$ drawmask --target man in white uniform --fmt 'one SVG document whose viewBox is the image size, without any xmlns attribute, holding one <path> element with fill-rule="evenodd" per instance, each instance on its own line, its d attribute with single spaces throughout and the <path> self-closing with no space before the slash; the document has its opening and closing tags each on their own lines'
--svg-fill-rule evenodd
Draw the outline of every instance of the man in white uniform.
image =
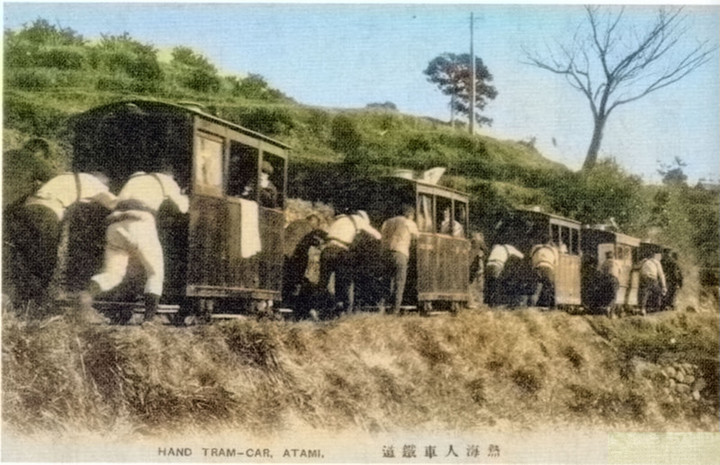
<svg viewBox="0 0 720 465">
<path fill-rule="evenodd" d="M 638 293 L 638 298 L 642 315 L 646 315 L 648 310 L 653 311 L 660 310 L 662 299 L 667 293 L 667 287 L 666 280 L 663 268 L 661 264 L 662 257 L 662 253 L 655 253 L 653 256 L 646 259 L 642 262 L 640 270 L 640 279 Z"/>
<path fill-rule="evenodd" d="M 535 245 L 532 249 L 530 254 L 532 267 L 534 275 L 534 292 L 530 299 L 530 306 L 535 306 L 539 304 L 549 307 L 553 307 L 555 303 L 555 272 L 559 259 L 558 255 L 559 253 L 558 248 L 551 242 Z"/>
<path fill-rule="evenodd" d="M 496 305 L 500 303 L 500 293 L 501 277 L 506 263 L 510 256 L 514 256 L 520 259 L 524 259 L 524 254 L 509 244 L 496 244 L 491 250 L 486 266 L 486 303 L 491 306 Z"/>
<path fill-rule="evenodd" d="M 336 216 L 327 231 L 327 241 L 322 251 L 320 259 L 320 276 L 319 285 L 322 290 L 327 288 L 331 274 L 335 275 L 335 310 L 341 311 L 346 310 L 351 311 L 353 302 L 349 293 L 353 283 L 352 259 L 350 252 L 350 247 L 359 231 L 365 231 L 379 241 L 382 236 L 370 223 L 368 214 L 361 210 L 353 214 Z"/>
<path fill-rule="evenodd" d="M 78 202 L 96 202 L 108 209 L 113 209 L 115 196 L 109 192 L 107 178 L 101 173 L 72 173 L 68 172 L 57 176 L 48 181 L 34 194 L 25 201 L 22 214 L 22 223 L 19 230 L 14 233 L 19 254 L 14 261 L 17 267 L 15 271 L 21 275 L 18 282 L 20 296 L 24 294 L 30 298 L 36 298 L 49 292 L 52 278 L 58 264 L 58 249 L 60 244 L 67 208 Z"/>
<path fill-rule="evenodd" d="M 170 174 L 137 172 L 131 176 L 117 197 L 117 205 L 108 218 L 109 225 L 106 232 L 106 247 L 104 255 L 104 264 L 102 272 L 92 277 L 89 289 L 81 298 L 81 305 L 86 309 L 91 306 L 93 297 L 98 293 L 108 291 L 120 284 L 126 274 L 128 262 L 131 254 L 135 255 L 141 262 L 146 274 L 146 282 L 144 290 L 145 304 L 145 322 L 154 321 L 163 287 L 164 275 L 164 263 L 163 252 L 159 239 L 156 224 L 156 214 L 165 200 L 170 200 L 181 213 L 188 213 L 189 201 Z"/>
</svg>

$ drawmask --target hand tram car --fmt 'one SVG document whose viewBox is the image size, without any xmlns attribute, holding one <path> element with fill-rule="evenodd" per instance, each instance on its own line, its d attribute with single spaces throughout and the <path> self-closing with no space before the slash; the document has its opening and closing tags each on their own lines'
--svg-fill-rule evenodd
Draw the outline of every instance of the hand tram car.
<svg viewBox="0 0 720 465">
<path fill-rule="evenodd" d="M 468 238 L 468 196 L 462 192 L 436 184 L 437 179 L 419 180 L 404 176 L 387 176 L 372 180 L 365 180 L 351 187 L 350 201 L 346 208 L 366 210 L 373 224 L 379 228 L 388 219 L 402 214 L 405 206 L 410 205 L 415 207 L 419 236 L 411 248 L 408 275 L 403 302 L 403 308 L 416 308 L 422 315 L 434 310 L 447 310 L 455 312 L 469 301 L 469 286 L 470 242 Z M 387 276 L 377 264 L 382 260 L 366 260 L 358 262 L 357 272 L 361 275 Z M 361 279 L 355 293 L 360 297 L 376 294 L 367 288 L 367 279 Z M 390 284 L 382 283 L 381 287 L 387 288 Z"/>
<path fill-rule="evenodd" d="M 534 274 L 531 268 L 530 253 L 534 246 L 552 241 L 559 251 L 555 272 L 554 296 L 553 302 L 539 304 L 541 305 L 572 309 L 581 307 L 581 282 L 580 278 L 581 258 L 580 222 L 556 215 L 534 210 L 517 209 L 512 211 L 494 228 L 492 244 L 511 244 L 526 257 L 521 260 L 509 259 L 501 276 L 501 295 L 499 299 L 501 303 L 513 306 L 526 304 L 534 289 Z"/>
<path fill-rule="evenodd" d="M 101 171 L 109 177 L 112 191 L 116 193 L 134 172 L 172 172 L 179 185 L 189 195 L 190 207 L 187 215 L 161 208 L 158 217 L 158 229 L 165 256 L 165 282 L 160 311 L 180 310 L 180 318 L 194 311 L 204 315 L 261 311 L 272 307 L 274 301 L 280 299 L 282 287 L 284 207 L 289 147 L 280 142 L 207 113 L 200 108 L 152 101 L 138 100 L 108 104 L 88 111 L 75 118 L 74 125 L 73 171 Z M 101 267 L 103 232 L 94 232 L 96 245 L 85 247 L 85 257 L 74 256 L 75 264 L 70 263 L 68 274 L 78 287 Z M 133 308 L 143 284 L 133 283 L 132 273 L 118 289 L 98 297 L 98 307 Z M 268 182 L 260 186 L 261 171 L 270 173 L 271 195 L 267 195 Z M 103 230 L 105 225 L 100 221 L 97 227 Z"/>
<path fill-rule="evenodd" d="M 584 306 L 591 311 L 595 311 L 609 304 L 614 303 L 616 307 L 629 310 L 638 306 L 639 271 L 638 267 L 641 242 L 640 239 L 617 232 L 595 228 L 587 228 L 582 230 L 582 246 L 583 258 L 582 281 L 582 298 Z M 605 301 L 599 286 L 602 281 L 599 269 L 605 260 L 608 252 L 613 252 L 614 259 L 619 265 L 619 285 L 613 303 Z"/>
</svg>

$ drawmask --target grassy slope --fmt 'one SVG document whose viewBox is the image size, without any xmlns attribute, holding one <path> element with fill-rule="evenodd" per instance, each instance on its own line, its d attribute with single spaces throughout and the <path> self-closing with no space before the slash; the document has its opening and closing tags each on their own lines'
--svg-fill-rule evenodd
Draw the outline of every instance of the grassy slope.
<svg viewBox="0 0 720 465">
<path fill-rule="evenodd" d="M 519 311 L 469 311 L 429 318 L 357 314 L 326 324 L 237 321 L 192 328 L 86 327 L 59 319 L 28 322 L 6 313 L 3 319 L 4 421 L 9 430 L 25 433 L 41 431 L 119 433 L 133 436 L 208 429 L 268 433 L 301 428 L 340 432 L 344 430 L 385 431 L 491 430 L 498 431 L 547 430 L 550 426 L 600 430 L 645 430 L 686 431 L 715 430 L 718 422 L 718 315 L 714 313 L 663 313 L 645 319 L 633 317 L 620 320 L 523 310 Z M 659 368 L 688 362 L 695 377 L 704 380 L 698 401 L 689 393 L 668 395 L 669 381 Z"/>
</svg>

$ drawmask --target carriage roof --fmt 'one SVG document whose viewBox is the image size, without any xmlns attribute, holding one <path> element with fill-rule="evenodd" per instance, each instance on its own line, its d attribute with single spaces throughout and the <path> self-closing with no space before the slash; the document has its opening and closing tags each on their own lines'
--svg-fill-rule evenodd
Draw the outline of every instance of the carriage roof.
<svg viewBox="0 0 720 465">
<path fill-rule="evenodd" d="M 549 222 L 554 224 L 558 224 L 569 227 L 575 229 L 579 229 L 582 224 L 578 221 L 550 213 L 520 208 L 519 208 L 514 211 L 518 214 L 528 217 L 532 217 L 535 219 L 545 219 Z"/>
<path fill-rule="evenodd" d="M 467 193 L 449 187 L 425 182 L 420 180 L 412 179 L 396 176 L 383 176 L 379 178 L 379 182 L 390 183 L 394 183 L 400 185 L 404 185 L 415 190 L 419 193 L 439 195 L 443 197 L 450 198 L 467 202 L 469 197 Z"/>
<path fill-rule="evenodd" d="M 632 247 L 639 247 L 641 243 L 640 239 L 619 232 L 593 228 L 583 229 L 583 236 L 586 241 L 592 241 L 598 243 L 606 242 L 607 243 L 613 243 L 631 246 Z"/>
<path fill-rule="evenodd" d="M 206 112 L 196 103 L 179 104 L 147 99 L 136 99 L 115 102 L 97 107 L 75 116 L 74 121 L 75 125 L 93 124 L 110 116 L 123 112 L 138 112 L 181 114 L 195 116 L 246 135 L 274 145 L 280 148 L 288 150 L 290 146 L 270 137 L 221 118 Z"/>
</svg>

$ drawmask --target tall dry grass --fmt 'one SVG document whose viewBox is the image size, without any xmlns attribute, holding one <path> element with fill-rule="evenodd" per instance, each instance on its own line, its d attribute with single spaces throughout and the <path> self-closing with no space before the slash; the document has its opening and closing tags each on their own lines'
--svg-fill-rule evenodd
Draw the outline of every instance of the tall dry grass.
<svg viewBox="0 0 720 465">
<path fill-rule="evenodd" d="M 6 428 L 23 434 L 89 432 L 104 434 L 155 435 L 199 431 L 235 430 L 264 435 L 304 428 L 321 431 L 361 430 L 366 432 L 479 430 L 510 431 L 578 427 L 606 430 L 715 431 L 718 420 L 718 316 L 716 312 L 696 313 L 675 312 L 616 320 L 529 309 L 514 311 L 461 311 L 457 316 L 445 315 L 429 318 L 354 314 L 328 323 L 235 321 L 188 328 L 72 325 L 64 318 L 33 320 L 6 313 L 3 320 L 3 420 Z M 699 399 L 667 395 L 659 369 L 678 362 L 691 363 L 706 380 Z"/>
</svg>

